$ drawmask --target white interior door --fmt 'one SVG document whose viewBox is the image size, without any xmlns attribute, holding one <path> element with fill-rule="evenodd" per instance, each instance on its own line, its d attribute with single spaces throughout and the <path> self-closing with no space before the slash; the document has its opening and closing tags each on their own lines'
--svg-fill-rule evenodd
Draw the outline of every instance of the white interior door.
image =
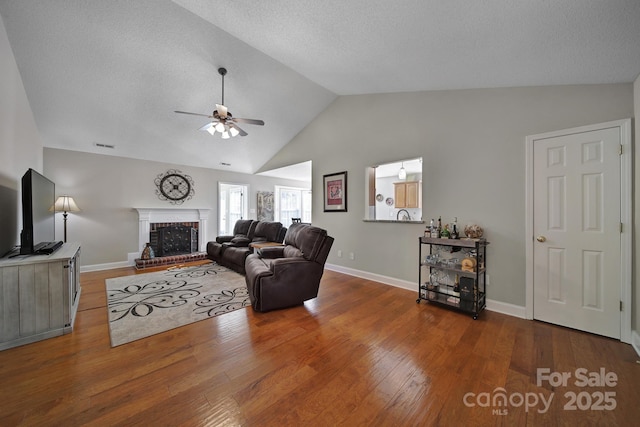
<svg viewBox="0 0 640 427">
<path fill-rule="evenodd" d="M 621 167 L 620 155 L 621 139 L 620 128 L 613 127 L 534 140 L 533 148 L 533 318 L 540 320 L 615 338 L 621 338 L 620 302 L 621 298 Z"/>
</svg>

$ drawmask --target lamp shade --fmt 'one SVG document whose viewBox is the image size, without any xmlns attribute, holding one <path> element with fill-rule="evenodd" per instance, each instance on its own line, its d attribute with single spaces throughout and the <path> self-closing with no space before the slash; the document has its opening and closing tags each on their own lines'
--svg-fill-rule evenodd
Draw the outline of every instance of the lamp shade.
<svg viewBox="0 0 640 427">
<path fill-rule="evenodd" d="M 81 211 L 75 202 L 72 197 L 65 195 L 58 197 L 54 205 L 55 211 L 74 212 Z"/>
</svg>

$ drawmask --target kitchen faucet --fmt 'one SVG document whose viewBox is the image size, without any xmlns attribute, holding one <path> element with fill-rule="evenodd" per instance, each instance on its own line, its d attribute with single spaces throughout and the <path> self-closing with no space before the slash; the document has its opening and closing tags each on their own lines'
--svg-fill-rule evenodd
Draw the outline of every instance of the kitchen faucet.
<svg viewBox="0 0 640 427">
<path fill-rule="evenodd" d="M 400 214 L 403 211 L 407 214 L 403 216 L 403 220 L 411 220 L 411 218 L 409 212 L 405 209 L 400 209 L 397 213 L 397 218 L 395 219 L 399 220 Z"/>
</svg>

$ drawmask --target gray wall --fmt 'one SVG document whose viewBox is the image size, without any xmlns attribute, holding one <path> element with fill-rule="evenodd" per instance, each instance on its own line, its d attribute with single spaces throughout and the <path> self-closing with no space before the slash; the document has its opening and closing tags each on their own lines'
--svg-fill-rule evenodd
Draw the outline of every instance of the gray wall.
<svg viewBox="0 0 640 427">
<path fill-rule="evenodd" d="M 176 206 L 157 198 L 154 178 L 170 169 L 178 169 L 194 178 L 195 197 L 178 206 L 184 208 L 205 208 L 212 209 L 209 222 L 207 241 L 215 239 L 218 219 L 217 211 L 218 181 L 250 185 L 249 210 L 256 207 L 257 191 L 274 191 L 274 184 L 310 188 L 309 183 L 171 164 L 56 149 L 44 148 L 44 170 L 46 175 L 55 182 L 57 195 L 68 194 L 72 196 L 82 211 L 78 213 L 70 213 L 68 219 L 68 241 L 78 241 L 82 246 L 81 266 L 87 266 L 123 262 L 127 260 L 127 254 L 142 251 L 138 246 L 138 215 L 133 207 L 152 208 L 168 208 Z M 63 234 L 62 215 L 57 215 L 56 237 L 62 239 Z M 256 214 L 250 214 L 254 219 Z"/>
<path fill-rule="evenodd" d="M 636 169 L 640 162 L 640 147 L 634 144 L 635 153 L 634 180 L 635 191 L 633 208 L 635 221 L 634 228 L 635 243 L 634 248 L 635 259 L 633 277 L 635 304 L 632 322 L 634 331 L 640 332 L 640 287 L 638 284 L 638 276 L 639 278 L 638 266 L 640 266 L 640 236 L 638 232 L 638 227 L 640 227 L 640 207 L 637 202 L 640 200 L 640 174 Z M 634 141 L 638 141 L 640 137 L 640 132 L 638 128 L 638 117 L 640 117 L 640 74 L 636 79 L 634 85 L 634 110 L 635 114 L 634 133 L 635 136 Z"/>
<path fill-rule="evenodd" d="M 22 227 L 20 202 L 21 198 L 21 178 L 28 168 L 32 168 L 42 173 L 43 163 L 43 150 L 40 138 L 26 94 L 7 36 L 3 22 L 0 18 L 0 200 L 0 256 L 19 243 L 19 232 Z"/>
<path fill-rule="evenodd" d="M 490 243 L 488 253 L 489 299 L 525 306 L 525 137 L 532 134 L 633 117 L 633 88 L 631 84 L 620 84 L 464 90 L 351 96 L 340 97 L 267 164 L 264 169 L 313 158 L 313 190 L 315 195 L 322 195 L 322 175 L 347 170 L 348 174 L 348 213 L 323 213 L 322 197 L 314 197 L 314 222 L 328 229 L 336 239 L 328 263 L 413 282 L 417 281 L 418 246 L 417 239 L 425 228 L 420 225 L 363 222 L 365 203 L 365 167 L 406 158 L 423 157 L 423 218 L 441 217 L 448 222 L 457 216 L 462 229 L 465 224 L 476 223 L 482 226 Z M 336 257 L 339 249 L 345 254 L 354 251 L 355 259 Z"/>
</svg>

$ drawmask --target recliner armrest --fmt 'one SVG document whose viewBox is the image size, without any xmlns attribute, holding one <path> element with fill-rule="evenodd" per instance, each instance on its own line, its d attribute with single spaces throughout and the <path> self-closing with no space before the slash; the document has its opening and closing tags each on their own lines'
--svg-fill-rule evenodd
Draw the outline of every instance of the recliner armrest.
<svg viewBox="0 0 640 427">
<path fill-rule="evenodd" d="M 270 259 L 281 258 L 284 256 L 284 246 L 267 246 L 257 250 L 257 254 L 262 258 L 266 258 Z"/>
<path fill-rule="evenodd" d="M 231 238 L 230 244 L 237 247 L 248 247 L 251 242 L 251 241 L 248 237 L 237 236 L 232 239 Z"/>
<path fill-rule="evenodd" d="M 216 238 L 216 242 L 221 244 L 224 243 L 229 242 L 235 237 L 233 236 L 217 236 Z"/>
<path fill-rule="evenodd" d="M 293 277 L 300 277 L 297 273 L 292 274 L 293 272 L 297 270 L 301 275 L 314 263 L 305 259 L 301 257 L 286 257 L 273 260 L 270 265 L 270 270 L 274 272 L 279 269 L 281 274 L 285 272 Z"/>
</svg>

